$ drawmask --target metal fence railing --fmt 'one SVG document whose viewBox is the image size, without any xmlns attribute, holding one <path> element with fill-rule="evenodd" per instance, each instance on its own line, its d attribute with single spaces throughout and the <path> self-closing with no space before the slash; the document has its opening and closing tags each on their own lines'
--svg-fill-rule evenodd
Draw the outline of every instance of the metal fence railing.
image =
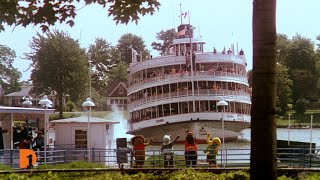
<svg viewBox="0 0 320 180">
<path fill-rule="evenodd" d="M 186 160 L 185 151 L 177 149 L 173 151 L 173 158 L 169 157 L 167 154 L 163 154 L 161 150 L 146 150 L 144 153 L 140 151 L 134 151 L 128 148 L 120 149 L 100 149 L 90 148 L 91 162 L 94 162 L 104 164 L 112 168 L 117 168 L 121 166 L 124 166 L 128 168 L 134 167 L 151 168 L 171 168 L 169 167 L 182 168 L 188 166 L 189 162 Z M 310 155 L 310 149 L 304 148 L 278 148 L 277 153 L 278 167 L 303 168 L 320 168 L 320 154 L 318 154 L 320 149 L 312 149 Z M 77 161 L 88 161 L 88 149 L 78 149 L 70 146 L 63 149 L 48 148 L 47 152 L 41 151 L 36 151 L 37 159 L 37 165 L 46 164 L 53 164 Z M 221 168 L 228 167 L 250 167 L 250 149 L 220 149 L 216 157 L 217 166 Z M 19 168 L 19 149 L 4 149 L 0 151 L 0 163 L 10 166 L 14 168 Z M 204 150 L 198 150 L 194 161 L 189 163 L 198 168 L 209 167 L 209 164 L 206 159 L 207 158 L 203 151 Z"/>
</svg>

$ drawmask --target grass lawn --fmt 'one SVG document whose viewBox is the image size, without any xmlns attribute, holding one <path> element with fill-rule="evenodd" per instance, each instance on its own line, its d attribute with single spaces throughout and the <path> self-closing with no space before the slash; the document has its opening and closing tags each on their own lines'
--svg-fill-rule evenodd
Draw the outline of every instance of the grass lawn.
<svg viewBox="0 0 320 180">
<path fill-rule="evenodd" d="M 309 126 L 310 124 L 311 119 L 311 115 L 313 115 L 313 126 L 320 127 L 320 110 L 318 109 L 314 109 L 316 110 L 308 110 L 302 115 L 298 115 L 293 111 L 288 111 L 287 114 L 290 114 L 290 124 L 299 124 L 303 126 Z M 289 116 L 287 115 L 281 118 L 277 118 L 277 125 L 282 126 L 288 126 L 289 124 Z"/>
</svg>

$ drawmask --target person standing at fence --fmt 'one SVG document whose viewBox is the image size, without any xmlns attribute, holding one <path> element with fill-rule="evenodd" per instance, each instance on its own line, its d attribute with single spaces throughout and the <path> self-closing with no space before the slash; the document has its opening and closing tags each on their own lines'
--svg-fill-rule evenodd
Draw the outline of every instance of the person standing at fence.
<svg viewBox="0 0 320 180">
<path fill-rule="evenodd" d="M 216 167 L 217 169 L 217 164 L 216 157 L 218 153 L 220 145 L 221 145 L 221 140 L 217 137 L 212 138 L 212 140 L 210 136 L 212 134 L 208 132 L 206 140 L 208 145 L 205 149 L 204 152 L 207 156 L 206 162 L 207 161 L 209 164 L 210 169 L 214 164 L 215 169 Z"/>
<path fill-rule="evenodd" d="M 188 168 L 191 164 L 192 167 L 195 167 L 197 164 L 197 147 L 195 141 L 195 139 L 192 132 L 188 132 L 187 137 L 186 135 L 185 150 L 185 155 L 186 165 Z"/>
<path fill-rule="evenodd" d="M 173 157 L 174 153 L 173 148 L 173 143 L 181 136 L 176 136 L 176 138 L 172 141 L 171 142 L 170 135 L 165 135 L 163 138 L 163 144 L 161 148 L 162 153 L 164 161 L 164 166 L 165 168 L 169 167 L 172 168 L 173 166 Z"/>
<path fill-rule="evenodd" d="M 39 131 L 36 138 L 33 140 L 33 146 L 34 144 L 33 148 L 35 151 L 40 150 L 38 151 L 43 151 L 44 149 L 44 141 L 43 132 L 41 131 Z"/>
</svg>

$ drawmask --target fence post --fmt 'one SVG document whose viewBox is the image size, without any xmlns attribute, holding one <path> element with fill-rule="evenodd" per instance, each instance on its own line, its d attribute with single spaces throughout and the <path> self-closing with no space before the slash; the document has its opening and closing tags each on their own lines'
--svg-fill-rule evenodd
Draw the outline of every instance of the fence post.
<svg viewBox="0 0 320 180">
<path fill-rule="evenodd" d="M 130 166 L 133 167 L 133 152 L 131 148 L 130 151 Z"/>
<path fill-rule="evenodd" d="M 15 167 L 13 165 L 13 156 L 14 150 L 9 150 L 10 154 L 10 161 L 11 167 Z"/>
</svg>

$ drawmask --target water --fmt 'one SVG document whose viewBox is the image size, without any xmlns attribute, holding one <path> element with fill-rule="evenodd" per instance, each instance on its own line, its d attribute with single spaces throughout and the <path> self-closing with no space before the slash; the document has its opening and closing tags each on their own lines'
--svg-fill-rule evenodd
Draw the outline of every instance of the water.
<svg viewBox="0 0 320 180">
<path fill-rule="evenodd" d="M 277 128 L 277 139 L 280 140 L 288 140 L 288 133 L 290 130 L 289 136 L 289 140 L 293 141 L 306 142 L 310 142 L 311 129 L 289 129 L 291 130 L 284 128 Z M 251 129 L 246 129 L 241 132 L 239 136 L 239 140 L 234 142 L 229 142 L 225 143 L 225 148 L 228 149 L 250 149 Z M 315 142 L 317 147 L 320 147 L 320 129 L 318 128 L 316 129 L 312 129 L 312 141 L 314 144 Z M 161 148 L 161 145 L 151 145 L 147 148 L 156 150 Z M 176 144 L 174 145 L 175 149 L 184 149 L 184 145 L 182 144 Z M 208 145 L 204 144 L 199 144 L 197 149 L 202 149 L 206 147 Z M 183 138 L 185 137 L 180 137 Z"/>
<path fill-rule="evenodd" d="M 111 145 L 110 149 L 115 149 L 116 147 L 116 139 L 119 138 L 127 138 L 127 142 L 133 136 L 125 133 L 128 131 L 128 125 L 127 120 L 124 116 L 123 108 L 120 109 L 116 104 L 112 104 L 111 109 L 112 107 L 112 113 L 107 116 L 107 119 L 110 119 L 115 120 L 120 122 L 119 124 L 115 124 L 114 127 L 114 131 L 113 138 L 108 140 L 111 141 Z"/>
<path fill-rule="evenodd" d="M 317 147 L 320 147 L 320 128 L 312 129 L 312 131 L 311 133 L 311 129 L 293 129 L 281 128 L 277 128 L 277 139 L 280 140 L 286 140 L 303 142 L 310 142 L 310 137 L 312 137 L 312 141 L 314 144 L 315 142 Z M 251 133 L 250 135 L 251 131 L 250 129 L 246 129 L 241 132 L 243 140 L 244 139 L 250 141 Z"/>
</svg>

